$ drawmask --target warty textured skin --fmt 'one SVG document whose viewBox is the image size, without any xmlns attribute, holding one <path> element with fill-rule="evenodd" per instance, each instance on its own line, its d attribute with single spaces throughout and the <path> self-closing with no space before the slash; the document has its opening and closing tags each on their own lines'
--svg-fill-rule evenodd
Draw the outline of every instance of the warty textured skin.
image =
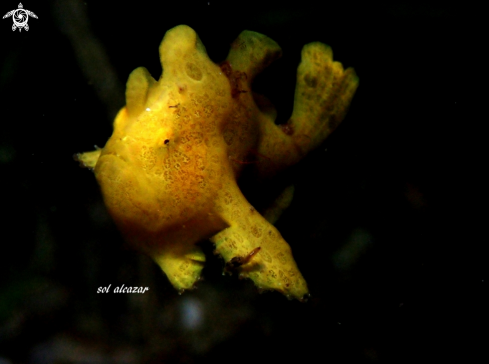
<svg viewBox="0 0 489 364">
<path fill-rule="evenodd" d="M 240 190 L 237 182 L 244 168 L 249 168 L 257 180 L 266 180 L 299 161 L 326 138 L 343 119 L 358 85 L 358 80 L 353 69 L 343 70 L 342 64 L 333 61 L 331 48 L 317 41 L 303 47 L 301 63 L 298 68 L 293 113 L 286 125 L 275 125 L 276 111 L 267 99 L 250 91 L 255 76 L 281 55 L 281 49 L 274 41 L 259 33 L 244 30 L 233 43 L 227 59 L 219 65 L 212 62 L 196 33 L 188 26 L 180 25 L 167 32 L 160 46 L 160 57 L 164 72 L 157 82 L 143 66 L 133 71 L 127 82 L 126 105 L 118 114 L 114 122 L 114 132 L 103 149 L 77 155 L 83 166 L 93 168 L 109 212 L 127 240 L 136 247 L 152 257 L 165 273 L 174 287 L 180 291 L 193 288 L 201 273 L 206 258 L 197 243 L 208 238 L 215 244 L 216 252 L 242 276 L 252 279 L 260 290 L 276 290 L 291 298 L 303 299 L 308 293 L 307 285 L 294 260 L 289 246 L 272 224 L 291 200 L 292 188 L 286 189 L 276 204 L 262 215 L 250 204 Z M 245 162 L 259 155 L 259 164 Z"/>
</svg>

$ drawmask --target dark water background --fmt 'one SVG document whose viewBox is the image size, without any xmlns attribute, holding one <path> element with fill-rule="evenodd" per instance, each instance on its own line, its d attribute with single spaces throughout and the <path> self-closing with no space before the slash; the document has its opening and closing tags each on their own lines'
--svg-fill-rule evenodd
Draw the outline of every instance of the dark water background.
<svg viewBox="0 0 489 364">
<path fill-rule="evenodd" d="M 484 50 L 482 11 L 438 2 L 399 2 L 389 5 L 297 1 L 288 3 L 256 1 L 135 2 L 125 6 L 118 2 L 60 0 L 22 3 L 39 17 L 29 20 L 30 31 L 11 31 L 12 19 L 0 20 L 0 210 L 0 363 L 207 363 L 276 362 L 387 363 L 436 361 L 459 354 L 465 361 L 480 355 L 488 322 L 487 276 L 487 177 L 486 136 L 481 129 L 488 117 L 475 111 L 488 102 Z M 221 276 L 223 264 L 207 245 L 208 261 L 197 290 L 179 296 L 156 266 L 147 258 L 127 248 L 105 210 L 92 172 L 78 168 L 71 155 L 103 145 L 110 135 L 112 118 L 124 102 L 124 84 L 131 70 L 144 65 L 156 79 L 161 73 L 157 49 L 166 30 L 183 23 L 195 29 L 215 63 L 224 59 L 231 43 L 243 29 L 258 31 L 279 42 L 284 55 L 256 80 L 255 89 L 269 97 L 278 109 L 278 121 L 286 121 L 291 112 L 296 72 L 302 46 L 311 41 L 322 41 L 333 47 L 335 59 L 355 68 L 361 83 L 346 119 L 336 132 L 295 170 L 296 194 L 291 206 L 277 223 L 310 287 L 312 297 L 306 304 L 288 300 L 276 293 L 258 294 L 251 282 Z M 145 295 L 96 294 L 98 286 L 150 286 Z M 2 1 L 0 14 L 16 8 L 17 2 Z"/>
</svg>

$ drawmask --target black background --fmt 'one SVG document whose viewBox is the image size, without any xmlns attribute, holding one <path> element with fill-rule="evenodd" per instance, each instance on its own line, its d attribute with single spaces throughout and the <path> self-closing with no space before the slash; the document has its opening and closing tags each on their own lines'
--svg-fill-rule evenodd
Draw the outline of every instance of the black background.
<svg viewBox="0 0 489 364">
<path fill-rule="evenodd" d="M 165 1 L 132 3 L 61 0 L 23 2 L 24 8 L 33 11 L 39 19 L 29 18 L 30 31 L 12 32 L 12 18 L 0 20 L 0 202 L 1 206 L 0 301 L 0 358 L 14 363 L 271 362 L 291 360 L 347 363 L 435 361 L 458 354 L 466 361 L 481 354 L 487 322 L 487 217 L 486 136 L 481 129 L 488 117 L 478 111 L 486 102 L 486 72 L 480 10 L 437 2 L 399 2 L 389 5 L 302 1 L 288 2 Z M 291 302 L 277 293 L 257 294 L 252 282 L 221 275 L 223 264 L 205 244 L 208 261 L 197 290 L 178 295 L 158 268 L 147 258 L 127 247 L 106 212 L 93 173 L 79 168 L 71 155 L 103 145 L 110 135 L 112 118 L 124 102 L 124 84 L 131 70 L 144 65 L 156 79 L 161 73 L 157 49 L 165 31 L 179 24 L 188 24 L 198 33 L 212 61 L 223 61 L 231 43 L 243 29 L 258 31 L 279 42 L 284 56 L 257 78 L 254 89 L 268 96 L 278 109 L 278 121 L 285 122 L 291 113 L 296 71 L 302 46 L 314 40 L 329 44 L 344 67 L 354 66 L 361 83 L 345 121 L 331 137 L 295 169 L 295 200 L 276 225 L 291 248 L 313 296 L 307 303 Z M 98 286 L 150 286 L 146 295 L 96 294 Z M 1 14 L 16 8 L 18 3 L 3 1 Z M 200 321 L 191 321 L 192 313 L 199 313 Z"/>
</svg>

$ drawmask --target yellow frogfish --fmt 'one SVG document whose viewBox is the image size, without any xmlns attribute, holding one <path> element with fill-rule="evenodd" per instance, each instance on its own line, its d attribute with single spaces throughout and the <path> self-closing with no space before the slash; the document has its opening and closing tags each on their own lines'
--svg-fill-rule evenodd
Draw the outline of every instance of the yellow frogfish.
<svg viewBox="0 0 489 364">
<path fill-rule="evenodd" d="M 247 200 L 236 183 L 244 169 L 250 170 L 256 181 L 268 180 L 284 169 L 297 163 L 310 151 L 320 145 L 342 120 L 358 86 L 358 79 L 352 67 L 344 70 L 341 63 L 333 61 L 331 47 L 318 42 L 304 45 L 298 70 L 293 112 L 286 124 L 275 125 L 276 111 L 266 98 L 250 91 L 254 77 L 281 55 L 281 49 L 275 41 L 257 32 L 243 31 L 233 43 L 225 61 L 218 65 L 212 62 L 196 32 L 185 24 L 166 31 L 159 50 L 163 73 L 157 82 L 144 67 L 137 68 L 129 76 L 126 89 L 126 104 L 115 117 L 113 133 L 103 149 L 78 154 L 76 159 L 85 167 L 93 169 L 108 211 L 128 242 L 137 249 L 149 255 L 160 267 L 177 290 L 192 289 L 200 277 L 206 258 L 198 243 L 209 238 L 215 245 L 215 252 L 226 261 L 225 270 L 238 272 L 241 277 L 250 278 L 260 290 L 276 290 L 291 298 L 302 300 L 308 293 L 308 287 L 292 255 L 290 247 L 273 224 L 281 211 L 290 201 L 291 189 L 287 189 L 272 207 L 261 215 Z M 260 160 L 256 163 L 246 163 L 254 158 Z"/>
</svg>

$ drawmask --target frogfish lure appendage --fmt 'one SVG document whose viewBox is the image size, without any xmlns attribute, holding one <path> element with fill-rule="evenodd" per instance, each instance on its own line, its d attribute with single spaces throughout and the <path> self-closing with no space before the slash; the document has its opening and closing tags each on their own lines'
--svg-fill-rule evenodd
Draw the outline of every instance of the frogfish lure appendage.
<svg viewBox="0 0 489 364">
<path fill-rule="evenodd" d="M 307 285 L 294 260 L 289 246 L 272 224 L 291 200 L 293 189 L 287 189 L 272 206 L 261 214 L 253 208 L 239 189 L 237 181 L 245 168 L 259 181 L 268 180 L 284 169 L 298 162 L 311 150 L 321 144 L 343 119 L 358 85 L 358 79 L 352 67 L 344 70 L 341 63 L 333 61 L 331 48 L 317 41 L 304 46 L 299 67 L 292 115 L 286 125 L 275 125 L 276 110 L 265 97 L 253 93 L 251 88 L 254 77 L 281 55 L 281 48 L 270 38 L 252 31 L 243 31 L 233 43 L 226 60 L 218 66 L 210 60 L 202 43 L 193 29 L 182 24 L 166 32 L 159 50 L 164 73 L 157 82 L 144 67 L 136 68 L 129 76 L 126 89 L 126 104 L 115 117 L 113 133 L 103 149 L 78 154 L 77 159 L 85 166 L 93 169 L 109 213 L 129 243 L 153 258 L 179 292 L 192 288 L 199 279 L 206 257 L 196 242 L 209 238 L 226 263 L 226 269 L 239 272 L 241 277 L 250 278 L 260 290 L 276 290 L 287 296 L 301 300 L 308 295 Z M 251 160 L 259 156 L 259 163 L 237 162 Z"/>
</svg>

